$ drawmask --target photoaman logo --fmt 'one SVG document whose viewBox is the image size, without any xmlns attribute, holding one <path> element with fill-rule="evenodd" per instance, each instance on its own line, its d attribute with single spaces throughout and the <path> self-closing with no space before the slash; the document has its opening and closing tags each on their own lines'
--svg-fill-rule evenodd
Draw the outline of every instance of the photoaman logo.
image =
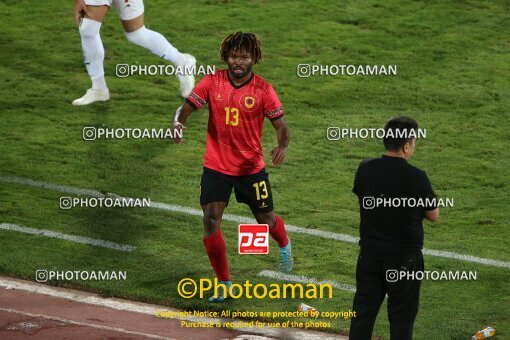
<svg viewBox="0 0 510 340">
<path fill-rule="evenodd" d="M 239 254 L 268 254 L 269 250 L 269 226 L 266 224 L 240 224 L 238 228 L 239 232 L 238 241 L 238 250 Z"/>
<path fill-rule="evenodd" d="M 212 280 L 203 278 L 196 280 L 192 278 L 184 278 L 177 283 L 177 291 L 180 296 L 185 299 L 190 299 L 196 296 L 202 299 L 206 293 L 213 292 L 215 296 L 222 296 L 234 299 L 238 299 L 242 297 L 249 299 L 285 299 L 289 298 L 294 299 L 321 299 L 325 298 L 332 299 L 333 297 L 332 285 L 329 283 L 309 283 L 305 284 L 299 283 L 286 283 L 282 284 L 274 283 L 269 284 L 259 283 L 252 284 L 248 279 L 242 283 L 234 283 L 228 286 L 221 282 L 216 277 Z"/>
</svg>

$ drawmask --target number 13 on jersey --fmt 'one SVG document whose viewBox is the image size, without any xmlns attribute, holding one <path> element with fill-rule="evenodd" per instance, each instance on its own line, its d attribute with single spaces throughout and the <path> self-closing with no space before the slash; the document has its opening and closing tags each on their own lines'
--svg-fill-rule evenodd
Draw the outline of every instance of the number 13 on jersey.
<svg viewBox="0 0 510 340">
<path fill-rule="evenodd" d="M 257 200 L 266 199 L 269 195 L 265 181 L 262 181 L 258 183 L 254 183 L 253 186 L 254 187 L 256 192 L 256 196 Z"/>
<path fill-rule="evenodd" d="M 226 121 L 226 125 L 237 126 L 238 126 L 239 122 L 239 110 L 236 108 L 225 107 Z"/>
</svg>

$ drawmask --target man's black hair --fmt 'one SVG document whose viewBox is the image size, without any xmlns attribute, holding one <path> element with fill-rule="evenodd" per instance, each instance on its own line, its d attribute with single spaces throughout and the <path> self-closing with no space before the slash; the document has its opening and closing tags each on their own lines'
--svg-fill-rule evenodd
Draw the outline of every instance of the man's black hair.
<svg viewBox="0 0 510 340">
<path fill-rule="evenodd" d="M 229 54 L 235 51 L 244 51 L 249 52 L 255 64 L 259 62 L 262 57 L 261 46 L 260 42 L 255 35 L 256 34 L 251 33 L 241 32 L 240 31 L 231 34 L 224 39 L 221 45 L 220 50 L 220 56 L 223 62 L 227 63 Z"/>
<path fill-rule="evenodd" d="M 390 119 L 386 124 L 384 129 L 385 131 L 385 136 L 383 140 L 384 146 L 387 151 L 399 151 L 403 148 L 406 143 L 412 143 L 412 141 L 418 132 L 418 123 L 413 119 L 409 117 L 403 116 Z M 399 133 L 401 137 L 403 136 L 408 138 L 399 138 Z M 389 134 L 388 130 L 392 130 Z M 414 133 L 410 132 L 414 129 Z"/>
</svg>

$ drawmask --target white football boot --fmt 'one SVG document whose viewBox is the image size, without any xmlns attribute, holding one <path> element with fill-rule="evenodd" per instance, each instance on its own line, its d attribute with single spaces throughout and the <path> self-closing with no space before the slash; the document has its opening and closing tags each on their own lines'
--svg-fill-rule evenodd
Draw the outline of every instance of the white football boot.
<svg viewBox="0 0 510 340">
<path fill-rule="evenodd" d="M 87 105 L 97 101 L 106 101 L 110 99 L 110 96 L 108 88 L 100 89 L 95 89 L 89 88 L 91 89 L 88 89 L 85 95 L 80 98 L 77 99 L 72 102 L 72 105 L 78 106 Z"/>
</svg>

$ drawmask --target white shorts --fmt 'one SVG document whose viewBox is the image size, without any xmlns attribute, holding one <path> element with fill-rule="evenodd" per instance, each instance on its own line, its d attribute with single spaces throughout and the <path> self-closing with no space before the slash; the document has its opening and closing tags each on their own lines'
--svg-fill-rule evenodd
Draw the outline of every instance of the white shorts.
<svg viewBox="0 0 510 340">
<path fill-rule="evenodd" d="M 85 0 L 85 4 L 89 6 L 101 6 L 105 5 L 110 7 L 113 5 L 118 13 L 121 20 L 130 20 L 135 18 L 139 16 L 144 13 L 144 7 L 143 0 Z"/>
</svg>

